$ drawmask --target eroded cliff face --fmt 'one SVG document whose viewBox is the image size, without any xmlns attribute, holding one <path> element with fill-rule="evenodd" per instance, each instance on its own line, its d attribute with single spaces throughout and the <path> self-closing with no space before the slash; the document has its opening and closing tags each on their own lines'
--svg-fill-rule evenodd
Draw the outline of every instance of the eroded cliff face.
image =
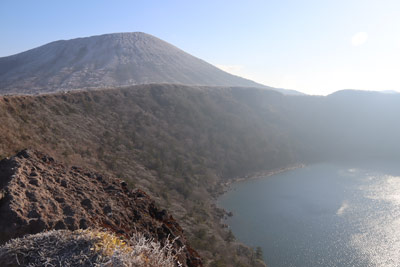
<svg viewBox="0 0 400 267">
<path fill-rule="evenodd" d="M 181 227 L 167 211 L 159 209 L 153 200 L 144 192 L 138 189 L 130 190 L 125 182 L 116 178 L 104 176 L 88 170 L 73 166 L 69 168 L 56 161 L 51 157 L 35 150 L 23 150 L 13 157 L 0 160 L 0 242 L 3 243 L 13 238 L 53 229 L 67 229 L 71 230 L 91 228 L 105 228 L 117 234 L 128 238 L 136 231 L 142 232 L 160 243 L 180 237 L 174 242 L 176 249 L 183 248 L 183 252 L 179 255 L 178 260 L 186 266 L 202 266 L 199 256 L 188 243 Z"/>
</svg>

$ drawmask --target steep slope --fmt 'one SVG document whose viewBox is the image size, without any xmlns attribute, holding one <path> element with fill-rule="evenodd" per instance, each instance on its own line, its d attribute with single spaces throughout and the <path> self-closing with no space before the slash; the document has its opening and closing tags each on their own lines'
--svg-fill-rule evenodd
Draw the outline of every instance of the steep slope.
<svg viewBox="0 0 400 267">
<path fill-rule="evenodd" d="M 158 83 L 174 83 L 192 85 L 266 87 L 257 83 L 227 73 L 197 58 L 190 55 L 170 44 L 145 33 L 137 32 L 133 33 L 116 33 L 69 40 L 56 41 L 16 55 L 0 58 L 0 93 L 29 93 L 50 92 L 83 88 L 124 86 L 137 84 Z"/>
<path fill-rule="evenodd" d="M 200 266 L 201 262 L 197 254 L 186 241 L 183 231 L 176 221 L 164 210 L 159 209 L 151 199 L 141 190 L 132 191 L 127 188 L 127 184 L 120 180 L 98 174 L 88 170 L 77 167 L 66 168 L 51 157 L 36 151 L 23 150 L 13 157 L 0 161 L 0 181 L 2 196 L 0 200 L 0 242 L 2 243 L 16 237 L 20 237 L 26 234 L 31 234 L 53 229 L 67 229 L 71 230 L 91 228 L 101 229 L 105 228 L 128 239 L 136 232 L 144 233 L 160 243 L 179 238 L 173 243 L 177 250 L 183 249 L 183 253 L 178 256 L 179 261 L 187 266 Z"/>
<path fill-rule="evenodd" d="M 220 222 L 225 213 L 215 207 L 213 196 L 222 189 L 220 183 L 229 178 L 247 174 L 254 171 L 284 167 L 296 161 L 292 154 L 291 143 L 280 126 L 283 95 L 272 91 L 247 88 L 227 88 L 163 85 L 141 85 L 120 89 L 111 89 L 32 96 L 0 96 L 0 155 L 8 156 L 25 147 L 32 147 L 53 155 L 68 164 L 87 167 L 122 178 L 130 185 L 140 188 L 147 192 L 164 208 L 171 212 L 186 232 L 190 242 L 208 264 L 251 265 L 252 251 L 235 241 L 228 229 Z"/>
</svg>

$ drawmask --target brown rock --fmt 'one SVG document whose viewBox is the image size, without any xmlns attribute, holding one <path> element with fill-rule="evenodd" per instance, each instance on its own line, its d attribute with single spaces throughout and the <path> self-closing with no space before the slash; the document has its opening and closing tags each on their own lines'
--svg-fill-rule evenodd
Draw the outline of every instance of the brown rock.
<svg viewBox="0 0 400 267">
<path fill-rule="evenodd" d="M 36 151 L 28 150 L 23 150 L 13 157 L 0 161 L 0 244 L 13 238 L 46 230 L 55 229 L 66 229 L 105 228 L 128 238 L 137 230 L 162 243 L 179 236 L 179 241 L 174 243 L 176 249 L 184 247 L 183 251 L 177 259 L 186 266 L 203 266 L 197 253 L 190 247 L 180 226 L 167 211 L 159 209 L 146 193 L 138 189 L 134 191 L 128 190 L 125 183 L 121 180 L 92 172 L 75 166 L 69 169 L 57 162 L 53 158 Z M 93 183 L 96 179 L 99 183 Z M 22 183 L 26 188 L 22 188 Z"/>
<path fill-rule="evenodd" d="M 92 203 L 90 199 L 87 198 L 81 201 L 81 205 L 85 207 L 85 208 L 90 210 L 90 209 L 94 208 L 92 207 Z"/>
</svg>

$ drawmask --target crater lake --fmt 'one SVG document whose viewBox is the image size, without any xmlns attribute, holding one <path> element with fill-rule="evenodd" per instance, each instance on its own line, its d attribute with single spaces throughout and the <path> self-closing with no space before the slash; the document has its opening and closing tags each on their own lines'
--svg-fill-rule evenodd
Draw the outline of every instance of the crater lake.
<svg viewBox="0 0 400 267">
<path fill-rule="evenodd" d="M 271 176 L 233 184 L 230 190 L 219 199 L 219 205 L 225 209 L 233 212 L 233 216 L 227 219 L 227 223 L 232 230 L 237 239 L 252 247 L 262 247 L 264 260 L 269 267 L 292 266 L 300 267 L 319 266 L 399 266 L 400 258 L 400 167 L 398 163 L 369 162 L 361 164 L 328 163 L 311 165 Z"/>
</svg>

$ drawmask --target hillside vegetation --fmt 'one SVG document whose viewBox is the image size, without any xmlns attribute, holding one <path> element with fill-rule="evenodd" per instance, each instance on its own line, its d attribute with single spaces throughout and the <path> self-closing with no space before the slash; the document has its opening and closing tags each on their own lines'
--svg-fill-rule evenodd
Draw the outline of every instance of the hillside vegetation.
<svg viewBox="0 0 400 267">
<path fill-rule="evenodd" d="M 281 114 L 276 108 L 284 97 L 279 93 L 255 89 L 191 87 L 174 85 L 143 85 L 133 87 L 32 96 L 5 96 L 0 99 L 0 152 L 3 157 L 8 156 L 25 147 L 37 148 L 71 164 L 88 167 L 120 177 L 133 187 L 139 187 L 150 193 L 160 205 L 170 210 L 188 234 L 190 242 L 212 266 L 239 265 L 252 265 L 256 260 L 253 251 L 235 242 L 233 235 L 220 223 L 224 212 L 215 207 L 213 197 L 221 190 L 220 181 L 260 170 L 280 168 L 295 162 L 290 143 L 280 128 Z M 245 89 L 253 92 L 252 97 L 246 99 Z"/>
</svg>

